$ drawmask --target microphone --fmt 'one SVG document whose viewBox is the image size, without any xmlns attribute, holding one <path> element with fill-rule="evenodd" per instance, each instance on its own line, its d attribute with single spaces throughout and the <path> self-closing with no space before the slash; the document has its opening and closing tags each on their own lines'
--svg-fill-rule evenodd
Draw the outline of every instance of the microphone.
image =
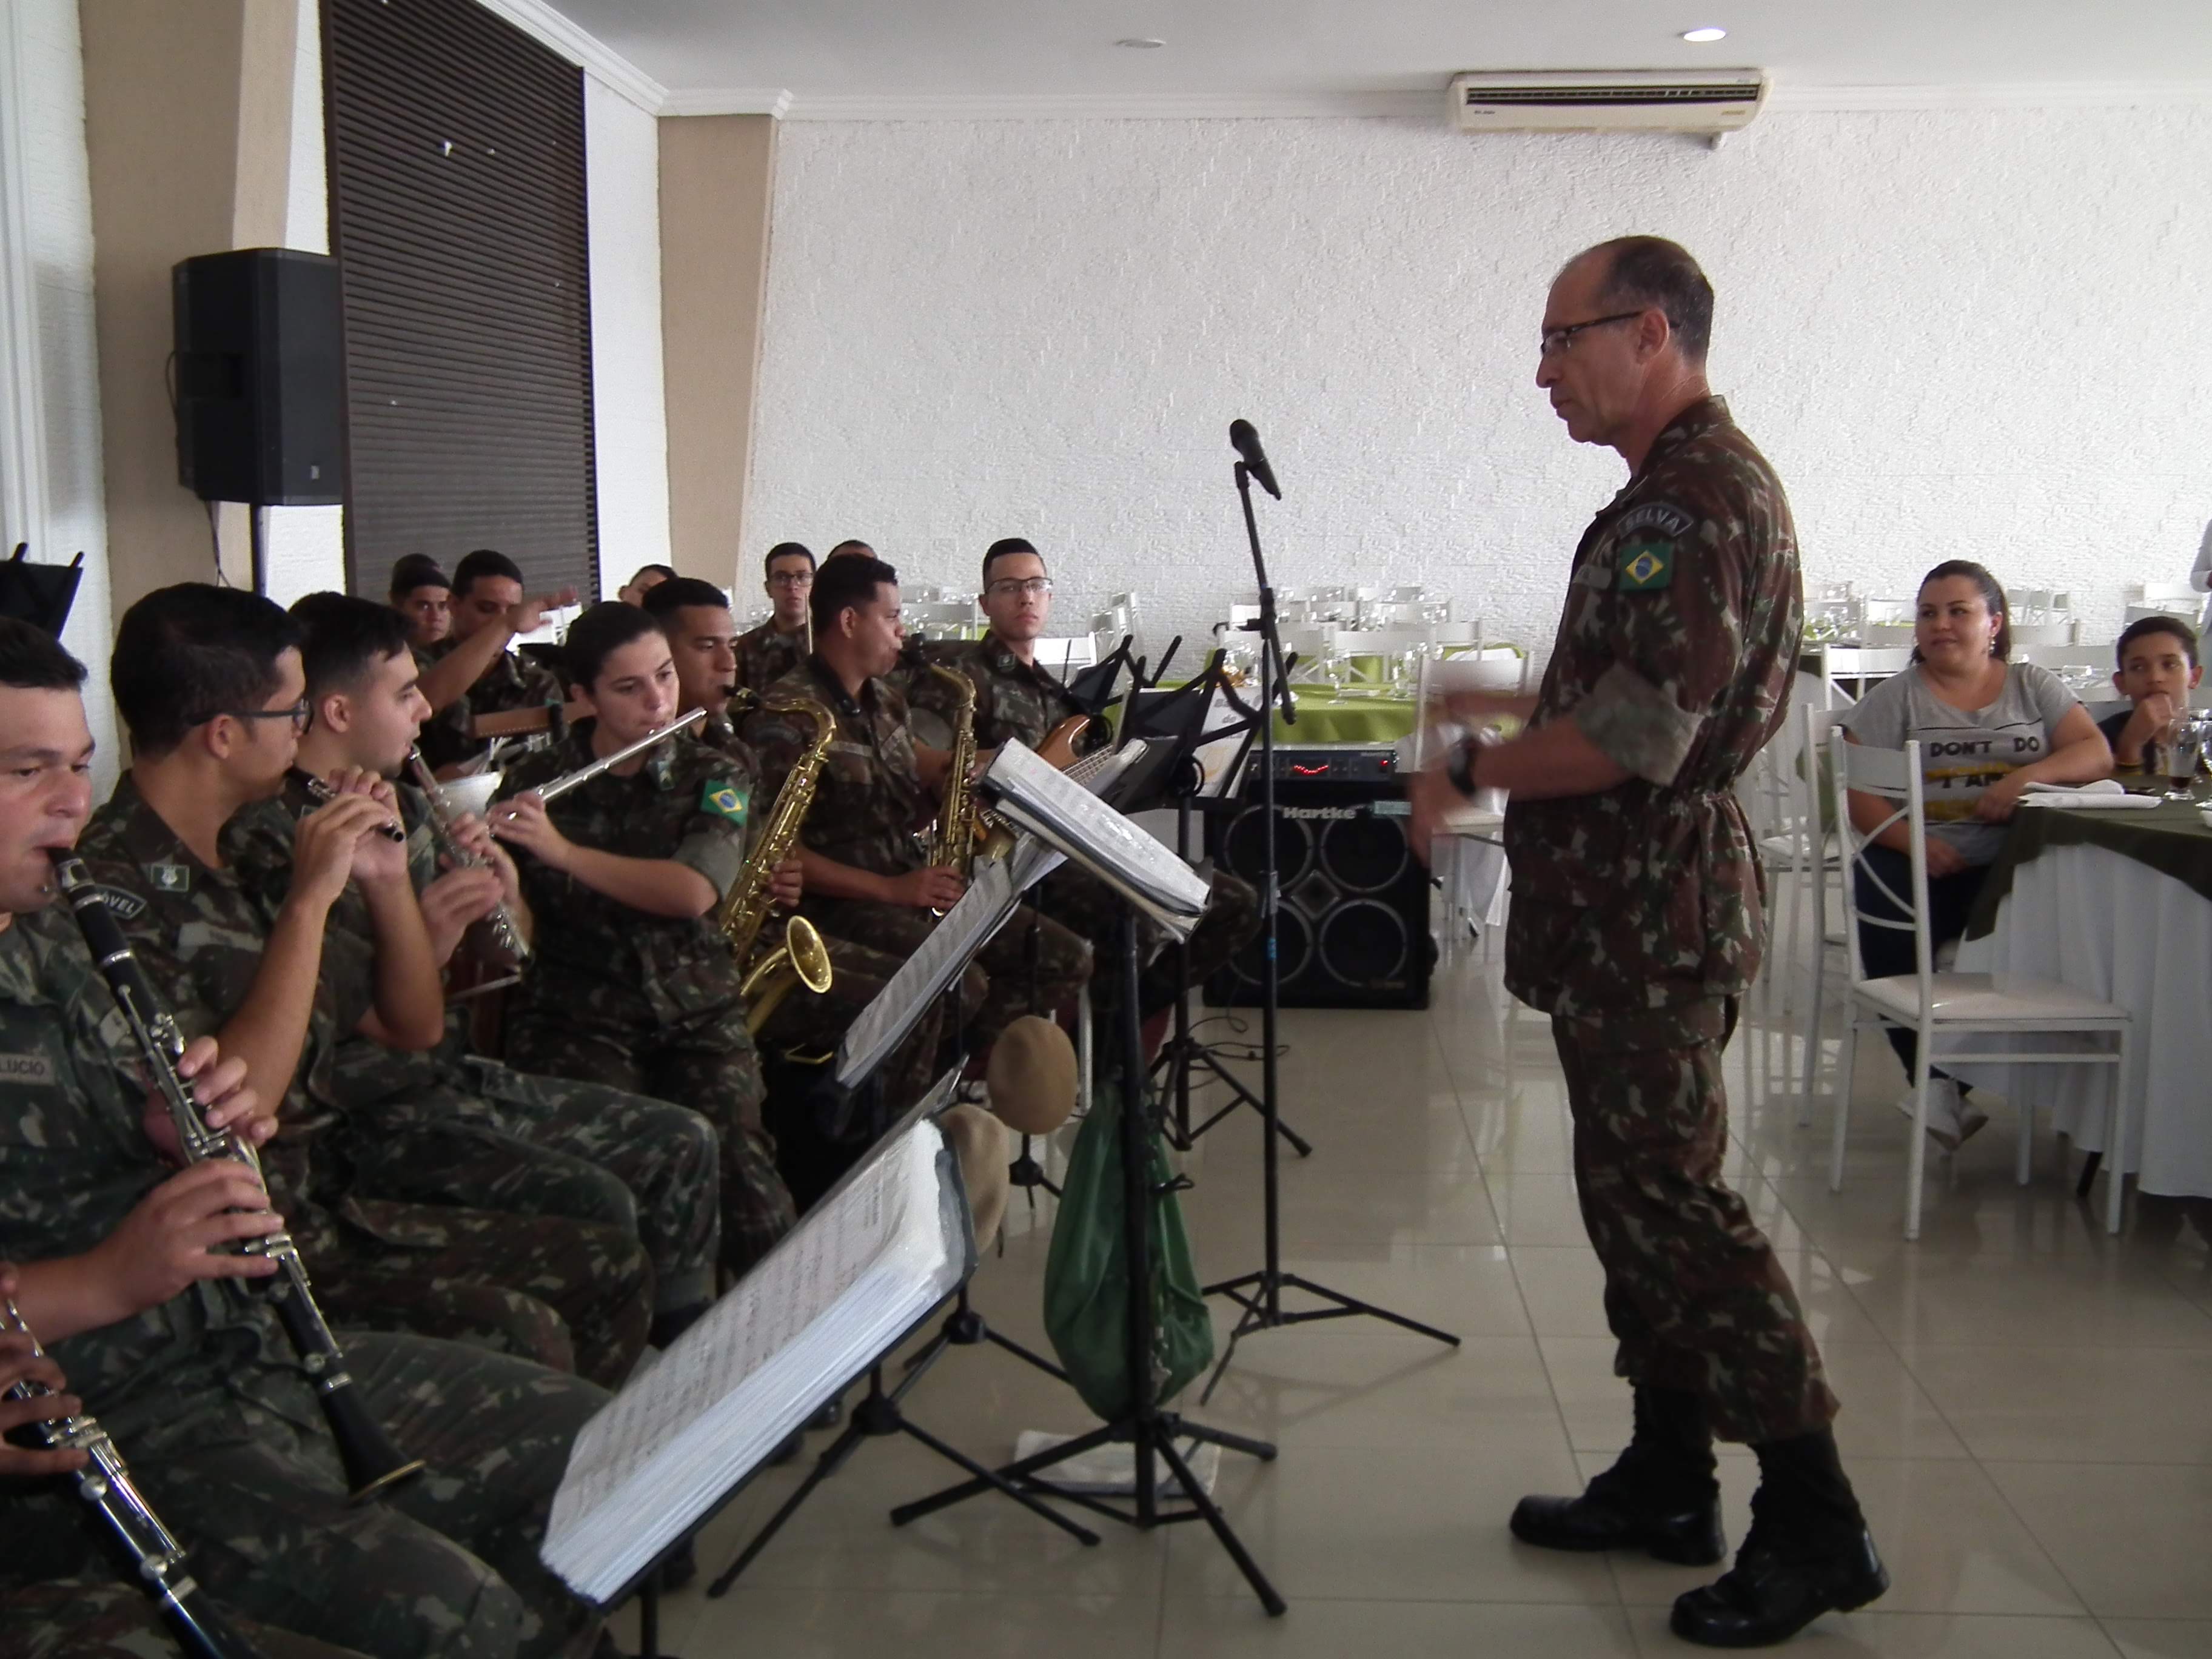
<svg viewBox="0 0 2212 1659">
<path fill-rule="evenodd" d="M 1255 429 L 1249 420 L 1237 419 L 1230 424 L 1230 440 L 1250 474 L 1273 498 L 1281 500 L 1281 492 L 1276 482 Z"/>
</svg>

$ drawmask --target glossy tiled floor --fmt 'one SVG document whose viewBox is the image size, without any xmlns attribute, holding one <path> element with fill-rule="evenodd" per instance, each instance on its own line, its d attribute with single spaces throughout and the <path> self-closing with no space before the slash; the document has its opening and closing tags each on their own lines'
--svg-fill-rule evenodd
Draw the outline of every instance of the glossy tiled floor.
<svg viewBox="0 0 2212 1659">
<path fill-rule="evenodd" d="M 1287 1617 L 1267 1619 L 1210 1534 L 1196 1525 L 1144 1535 L 1113 1527 L 1089 1550 L 1002 1500 L 975 1503 L 894 1530 L 886 1509 L 947 1484 L 948 1468 L 911 1441 L 872 1442 L 821 1491 L 724 1600 L 691 1589 L 667 1603 L 663 1641 L 682 1656 L 1633 1656 L 1684 1650 L 1664 1630 L 1668 1602 L 1705 1575 L 1637 1559 L 1548 1555 L 1511 1542 L 1504 1519 L 1523 1492 L 1572 1490 L 1625 1441 L 1628 1419 L 1573 1198 L 1562 1090 L 1546 1023 L 1503 997 L 1494 968 L 1465 960 L 1443 976 L 1428 1013 L 1316 1012 L 1285 1015 L 1284 1115 L 1316 1149 L 1283 1165 L 1283 1235 L 1293 1271 L 1461 1334 L 1455 1351 L 1364 1318 L 1253 1336 L 1199 1419 L 1278 1440 L 1277 1462 L 1224 1457 L 1218 1492 L 1237 1528 L 1291 1603 Z M 2212 1285 L 2203 1234 L 2178 1205 L 2130 1205 L 2129 1233 L 2115 1242 L 2075 1200 L 2058 1143 L 2039 1144 L 2033 1185 L 2013 1184 L 2008 1113 L 1952 1161 L 1931 1161 L 1923 1239 L 1908 1247 L 1899 1234 L 1905 1126 L 1887 1108 L 1900 1083 L 1887 1051 L 1863 1054 L 1850 1182 L 1838 1197 L 1825 1184 L 1827 1104 L 1804 1110 L 1781 1039 L 1754 1021 L 1731 1050 L 1732 1172 L 1786 1257 L 1845 1404 L 1838 1434 L 1895 1583 L 1874 1609 L 1819 1621 L 1794 1651 L 1965 1659 L 2172 1659 L 2212 1654 Z M 995 1350 L 956 1349 L 910 1396 L 915 1419 L 979 1457 L 1004 1459 L 1022 1428 L 1082 1429 L 1090 1420 L 1068 1392 Z M 1262 1206 L 1256 1119 L 1240 1112 L 1191 1154 L 1185 1214 L 1208 1279 L 1257 1265 Z M 1027 1212 L 1018 1194 L 1006 1247 L 976 1278 L 976 1301 L 1003 1331 L 1042 1347 L 1039 1302 L 1052 1208 Z M 702 1584 L 797 1482 L 791 1469 L 764 1475 L 704 1535 Z M 1754 1463 L 1739 1450 L 1723 1460 L 1731 1539 L 1744 1528 Z"/>
</svg>

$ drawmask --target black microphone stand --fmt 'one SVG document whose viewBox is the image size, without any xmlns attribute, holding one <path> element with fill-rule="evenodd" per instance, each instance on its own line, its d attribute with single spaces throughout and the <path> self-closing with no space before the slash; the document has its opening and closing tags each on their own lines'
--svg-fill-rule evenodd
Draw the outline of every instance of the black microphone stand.
<svg viewBox="0 0 2212 1659">
<path fill-rule="evenodd" d="M 1260 635 L 1258 720 L 1261 804 L 1268 830 L 1262 841 L 1261 925 L 1263 942 L 1261 1076 L 1261 1106 L 1263 1125 L 1264 1261 L 1260 1269 L 1206 1286 L 1205 1294 L 1226 1296 L 1243 1310 L 1200 1398 L 1209 1400 L 1243 1336 L 1253 1331 L 1358 1316 L 1370 1316 L 1456 1347 L 1459 1337 L 1283 1271 L 1280 1249 L 1278 1042 L 1279 971 L 1276 935 L 1280 893 L 1276 823 L 1276 775 L 1273 716 L 1279 697 L 1285 725 L 1295 724 L 1294 695 L 1284 672 L 1275 596 L 1267 574 L 1251 498 L 1251 468 L 1241 459 L 1234 471 L 1258 587 L 1258 616 L 1243 627 Z M 1302 1291 L 1328 1304 L 1319 1308 L 1285 1310 L 1280 1292 L 1286 1287 Z"/>
</svg>

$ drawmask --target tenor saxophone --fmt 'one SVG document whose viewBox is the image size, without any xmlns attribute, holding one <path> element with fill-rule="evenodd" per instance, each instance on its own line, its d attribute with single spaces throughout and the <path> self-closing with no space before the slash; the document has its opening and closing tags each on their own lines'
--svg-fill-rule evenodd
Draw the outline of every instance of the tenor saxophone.
<svg viewBox="0 0 2212 1659">
<path fill-rule="evenodd" d="M 748 1031 L 757 1032 L 795 984 L 815 994 L 825 994 L 834 981 L 831 963 L 817 930 L 804 917 L 793 915 L 784 922 L 779 940 L 763 946 L 763 933 L 772 909 L 769 887 L 775 871 L 793 853 L 836 730 L 833 715 L 810 697 L 761 703 L 763 709 L 810 718 L 816 723 L 816 737 L 783 782 L 757 843 L 724 901 L 717 922 L 741 973 L 740 994 L 746 1004 Z"/>
<path fill-rule="evenodd" d="M 964 878 L 971 876 L 977 845 L 978 802 L 969 777 L 975 759 L 975 688 L 967 676 L 940 664 L 931 664 L 929 672 L 942 677 L 954 690 L 956 702 L 952 744 L 939 813 L 927 842 L 926 856 L 930 866 L 952 868 Z"/>
</svg>

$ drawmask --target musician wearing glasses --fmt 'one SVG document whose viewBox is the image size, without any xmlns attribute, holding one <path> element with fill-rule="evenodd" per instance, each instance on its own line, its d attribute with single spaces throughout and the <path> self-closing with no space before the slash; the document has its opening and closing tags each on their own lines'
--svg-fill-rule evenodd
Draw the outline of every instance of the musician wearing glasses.
<svg viewBox="0 0 2212 1659">
<path fill-rule="evenodd" d="M 799 665 L 807 654 L 808 609 L 817 564 L 812 552 L 798 542 L 783 542 L 770 548 L 764 560 L 765 591 L 774 607 L 770 617 L 736 640 L 732 684 L 756 694 Z"/>
<path fill-rule="evenodd" d="M 471 724 L 477 717 L 560 704 L 558 678 L 529 657 L 509 648 L 515 639 L 539 629 L 548 611 L 576 603 L 573 587 L 536 596 L 526 595 L 522 572 L 511 558 L 495 550 L 478 549 L 466 555 L 453 570 L 448 631 L 444 638 L 416 647 L 422 691 L 432 711 L 422 733 L 422 750 L 434 768 L 447 768 L 482 753 L 490 743 L 474 735 Z"/>
<path fill-rule="evenodd" d="M 715 923 L 716 912 L 742 871 L 763 794 L 749 761 L 678 732 L 546 801 L 534 791 L 662 732 L 679 715 L 679 688 L 669 643 L 653 617 L 640 607 L 612 601 L 589 608 L 570 629 L 564 647 L 570 695 L 590 709 L 561 744 L 530 756 L 505 774 L 489 817 L 493 833 L 517 852 L 524 890 L 538 925 L 538 948 L 507 1006 L 507 1058 L 520 1068 L 672 1101 L 702 1114 L 720 1139 L 722 1266 L 739 1276 L 767 1254 L 796 1219 L 763 1118 L 763 1085 L 732 957 Z M 799 896 L 796 862 L 773 878 L 770 890 L 787 908 Z"/>
<path fill-rule="evenodd" d="M 148 1503 L 186 1547 L 191 1577 L 228 1608 L 376 1659 L 428 1655 L 547 1655 L 588 1644 L 597 1619 L 536 1562 L 537 1547 L 575 1432 L 607 1397 L 591 1384 L 481 1349 L 402 1335 L 349 1334 L 347 1366 L 371 1413 L 409 1455 L 428 1460 L 435 1473 L 353 1505 L 324 1413 L 266 1304 L 249 1292 L 275 1264 L 223 1247 L 300 1223 L 297 1210 L 279 1215 L 244 1164 L 220 1158 L 178 1170 L 167 1113 L 149 1103 L 142 1057 L 73 917 L 55 904 L 52 852 L 70 847 L 88 817 L 92 744 L 79 693 L 84 670 L 52 640 L 19 621 L 0 620 L 0 1048 L 10 1057 L 0 1085 L 0 1257 L 17 1265 L 0 1287 L 52 1355 L 42 1382 L 67 1387 L 115 1441 Z M 39 1645 L 46 1635 L 86 1636 L 87 1603 L 55 1604 L 58 1580 L 113 1580 L 93 1516 L 66 1481 L 12 1490 L 0 1510 L 0 1601 L 9 1637 Z M 264 1139 L 268 1118 L 246 1061 L 202 1035 L 179 1062 L 212 1123 Z M 0 1370 L 11 1382 L 28 1370 L 12 1344 L 0 1343 Z M 37 1473 L 12 1446 L 0 1450 L 7 1474 Z M 315 1650 L 275 1641 L 272 1656 Z M 110 1627 L 132 1627 L 119 1606 Z"/>
<path fill-rule="evenodd" d="M 964 878 L 951 866 L 931 864 L 916 836 L 939 816 L 951 756 L 915 740 L 905 697 L 882 678 L 897 665 L 904 639 L 896 569 L 871 556 L 854 552 L 823 562 L 811 600 L 816 652 L 808 661 L 766 689 L 764 704 L 814 702 L 833 715 L 836 729 L 801 836 L 806 896 L 801 909 L 827 936 L 858 939 L 902 959 L 914 952 L 965 889 Z M 1082 939 L 1024 904 L 981 952 L 963 981 L 969 1041 L 979 1050 L 1021 1013 L 1051 1012 L 1075 995 L 1091 972 L 1091 950 Z M 765 708 L 747 718 L 744 734 L 760 757 L 763 789 L 771 794 L 814 744 L 815 722 Z"/>
<path fill-rule="evenodd" d="M 188 583 L 148 594 L 123 616 L 110 676 L 116 708 L 131 737 L 135 762 L 86 829 L 80 851 L 155 987 L 187 1033 L 215 1032 L 288 1127 L 268 1158 L 270 1176 L 331 1318 L 356 1325 L 466 1338 L 562 1367 L 623 1348 L 652 1271 L 635 1238 L 560 1216 L 560 1185 L 498 1212 L 461 1201 L 469 1194 L 435 1188 L 438 1158 L 417 1155 L 407 1125 L 349 1108 L 332 1076 L 339 1034 L 352 1031 L 399 1048 L 428 1048 L 444 1036 L 443 994 L 403 848 L 381 833 L 394 822 L 394 793 L 373 774 L 340 774 L 337 798 L 294 826 L 289 877 L 279 889 L 240 862 L 241 821 L 282 792 L 310 714 L 295 624 L 273 602 L 239 590 Z M 373 954 L 325 947 L 329 917 L 352 883 L 375 940 Z"/>
<path fill-rule="evenodd" d="M 1507 708 L 1528 722 L 1523 734 L 1495 747 L 1465 745 L 1413 787 L 1414 845 L 1425 852 L 1444 802 L 1491 786 L 1510 793 L 1504 833 L 1514 889 L 1504 979 L 1515 996 L 1550 1014 L 1573 1121 L 1576 1183 L 1589 1237 L 1605 1270 L 1604 1305 L 1633 1400 L 1632 1443 L 1578 1495 L 1522 1498 L 1509 1524 L 1524 1543 L 1568 1551 L 1641 1550 L 1684 1565 L 1717 1564 L 1725 1555 L 1713 1440 L 1749 1443 L 1760 1466 L 1752 1522 L 1729 1571 L 1674 1602 L 1673 1632 L 1699 1645 L 1743 1647 L 1781 1642 L 1826 1612 L 1856 1608 L 1888 1585 L 1830 1427 L 1838 1407 L 1789 1273 L 1721 1167 L 1729 1136 L 1722 1057 L 1760 962 L 1759 860 L 1734 787 L 1784 722 L 1802 623 L 1798 550 L 1783 483 L 1705 380 L 1714 290 L 1686 250 L 1656 237 L 1628 237 L 1584 251 L 1553 279 L 1542 318 L 1535 379 L 1573 441 L 1615 449 L 1630 477 L 1584 533 L 1565 578 L 1565 605 L 1545 678 L 1535 698 L 1455 697 L 1463 716 Z"/>
<path fill-rule="evenodd" d="M 597 1224 L 623 1238 L 625 1254 L 641 1244 L 653 1267 L 652 1341 L 664 1347 L 712 1301 L 719 1250 L 718 1146 L 711 1124 L 684 1108 L 586 1082 L 524 1073 L 468 1053 L 465 1030 L 451 1030 L 436 1049 L 424 1054 L 356 1031 L 340 1035 L 331 1066 L 331 1087 L 344 1108 L 383 1125 L 404 1124 L 416 1175 L 382 1180 L 386 1195 L 410 1196 L 409 1179 L 425 1182 L 424 1201 L 460 1194 L 471 1207 L 560 1214 Z M 408 830 L 408 870 L 441 966 L 452 959 L 465 934 L 503 903 L 523 935 L 530 931 L 514 862 L 477 818 L 463 814 L 455 823 L 459 846 L 445 848 L 421 793 L 401 777 L 423 714 L 412 658 L 387 609 L 327 592 L 302 598 L 292 609 L 313 718 L 300 741 L 296 765 L 277 806 L 250 814 L 237 841 L 246 877 L 280 896 L 291 876 L 291 822 L 316 809 L 306 781 L 353 771 L 392 780 Z M 375 935 L 361 895 L 350 885 L 331 911 L 324 957 L 374 960 Z M 597 1382 L 619 1382 L 647 1338 L 644 1307 L 625 1310 L 623 1342 L 599 1358 L 580 1354 L 581 1370 Z M 445 1149 L 425 1157 L 426 1136 Z M 481 861 L 453 866 L 457 855 Z"/>
</svg>

